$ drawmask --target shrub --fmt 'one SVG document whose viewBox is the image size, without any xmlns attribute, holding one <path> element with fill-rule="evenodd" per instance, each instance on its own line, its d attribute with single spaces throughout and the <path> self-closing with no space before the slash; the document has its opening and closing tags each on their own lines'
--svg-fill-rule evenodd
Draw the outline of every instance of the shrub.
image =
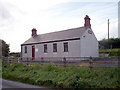
<svg viewBox="0 0 120 90">
<path fill-rule="evenodd" d="M 40 65 L 36 64 L 31 65 L 27 66 L 23 64 L 13 64 L 12 66 L 4 64 L 3 65 L 3 74 L 2 72 L 3 78 L 4 78 L 12 80 L 19 81 L 26 83 L 40 85 L 53 87 L 62 88 L 77 88 L 75 89 L 82 88 L 113 88 L 120 87 L 120 81 L 118 80 L 120 75 L 120 68 L 113 68 L 115 67 L 109 68 L 94 68 L 90 69 L 86 67 L 76 67 L 70 66 L 72 67 L 66 67 L 56 66 L 53 64 Z"/>
</svg>

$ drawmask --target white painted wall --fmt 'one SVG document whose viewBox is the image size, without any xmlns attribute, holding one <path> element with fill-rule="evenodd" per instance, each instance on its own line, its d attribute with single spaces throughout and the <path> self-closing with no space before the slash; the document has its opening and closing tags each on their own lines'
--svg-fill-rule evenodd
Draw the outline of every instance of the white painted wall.
<svg viewBox="0 0 120 90">
<path fill-rule="evenodd" d="M 70 41 L 58 42 L 54 42 L 57 43 L 57 52 L 53 52 L 53 43 L 47 43 L 47 48 L 48 52 L 46 53 L 44 53 L 44 44 L 37 44 L 36 47 L 39 48 L 37 53 L 36 51 L 36 57 L 79 57 L 80 55 L 80 41 L 78 40 L 73 40 L 75 41 Z M 68 52 L 64 52 L 63 42 L 64 44 L 64 42 L 68 42 Z"/>
<path fill-rule="evenodd" d="M 87 29 L 86 31 L 81 38 L 80 43 L 81 41 L 81 48 L 80 46 L 81 50 L 81 55 L 79 56 L 84 57 L 88 57 L 92 56 L 93 57 L 98 57 L 98 42 L 94 34 L 95 33 L 89 34 Z"/>
<path fill-rule="evenodd" d="M 32 48 L 31 45 L 27 45 L 27 53 L 25 53 L 25 48 L 24 50 L 25 46 L 22 46 L 22 57 L 31 57 L 32 53 L 31 55 Z"/>
<path fill-rule="evenodd" d="M 84 33 L 82 37 L 80 37 L 80 40 L 65 41 L 61 42 L 54 42 L 57 43 L 57 52 L 53 52 L 53 43 L 44 43 L 47 44 L 47 48 L 48 52 L 46 53 L 44 53 L 44 44 L 37 44 L 33 46 L 35 46 L 35 57 L 90 57 L 90 56 L 94 57 L 98 57 L 98 42 L 94 34 L 95 33 L 89 34 L 88 31 L 87 29 L 85 33 Z M 33 45 L 27 45 L 27 52 L 25 55 L 24 51 L 25 53 L 24 48 L 26 46 L 22 46 L 22 57 L 32 57 L 32 47 Z M 63 42 L 64 44 L 64 42 L 68 42 L 68 52 L 64 52 Z"/>
<path fill-rule="evenodd" d="M 44 44 L 38 44 L 34 45 L 35 47 L 35 52 L 36 50 L 35 55 L 35 57 L 80 57 L 80 40 L 76 40 L 72 41 L 68 41 L 60 42 L 56 42 L 57 44 L 57 52 L 53 52 L 53 43 L 45 43 L 47 44 L 47 48 L 48 52 L 46 53 L 44 53 Z M 22 46 L 22 57 L 32 57 L 32 45 L 27 45 L 27 53 L 23 53 L 25 52 L 24 49 L 25 46 Z M 64 48 L 63 44 L 64 42 L 68 42 L 68 52 L 64 52 Z"/>
</svg>

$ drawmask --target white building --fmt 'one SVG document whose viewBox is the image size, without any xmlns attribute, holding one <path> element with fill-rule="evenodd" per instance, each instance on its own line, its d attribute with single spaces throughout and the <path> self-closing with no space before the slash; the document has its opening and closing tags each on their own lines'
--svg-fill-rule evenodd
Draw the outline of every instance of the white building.
<svg viewBox="0 0 120 90">
<path fill-rule="evenodd" d="M 34 57 L 32 58 L 41 57 L 90 57 L 90 56 L 94 57 L 98 57 L 98 42 L 91 28 L 90 20 L 89 16 L 85 15 L 87 16 L 83 19 L 85 19 L 85 23 L 83 27 L 74 28 L 66 30 L 44 34 L 37 34 L 37 31 L 34 27 L 32 30 L 32 34 L 31 38 L 30 38 L 22 44 L 21 45 L 21 56 L 24 57 Z"/>
</svg>

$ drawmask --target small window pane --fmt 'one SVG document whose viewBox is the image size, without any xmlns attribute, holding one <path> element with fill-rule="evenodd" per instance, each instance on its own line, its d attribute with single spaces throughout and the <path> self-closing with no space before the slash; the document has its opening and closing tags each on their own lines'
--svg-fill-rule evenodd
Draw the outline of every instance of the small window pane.
<svg viewBox="0 0 120 90">
<path fill-rule="evenodd" d="M 53 52 L 57 52 L 57 44 L 55 42 L 53 45 Z"/>
<path fill-rule="evenodd" d="M 64 45 L 64 52 L 68 52 L 68 42 L 65 42 Z"/>
<path fill-rule="evenodd" d="M 24 49 L 25 53 L 27 53 L 27 47 L 26 45 Z"/>
<path fill-rule="evenodd" d="M 47 53 L 47 44 L 45 44 L 44 47 L 44 53 Z"/>
</svg>

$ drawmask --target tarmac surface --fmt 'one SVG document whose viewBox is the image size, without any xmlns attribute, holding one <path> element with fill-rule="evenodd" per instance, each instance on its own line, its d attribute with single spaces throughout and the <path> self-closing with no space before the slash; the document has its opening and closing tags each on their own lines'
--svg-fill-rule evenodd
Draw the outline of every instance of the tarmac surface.
<svg viewBox="0 0 120 90">
<path fill-rule="evenodd" d="M 31 85 L 19 82 L 8 80 L 7 80 L 0 78 L 0 86 L 3 86 L 1 87 L 2 89 L 3 90 L 20 90 L 18 89 L 23 90 L 27 90 L 25 89 L 32 90 L 45 90 L 43 89 L 48 90 L 54 90 L 51 88 L 49 88 L 41 86 Z"/>
</svg>

